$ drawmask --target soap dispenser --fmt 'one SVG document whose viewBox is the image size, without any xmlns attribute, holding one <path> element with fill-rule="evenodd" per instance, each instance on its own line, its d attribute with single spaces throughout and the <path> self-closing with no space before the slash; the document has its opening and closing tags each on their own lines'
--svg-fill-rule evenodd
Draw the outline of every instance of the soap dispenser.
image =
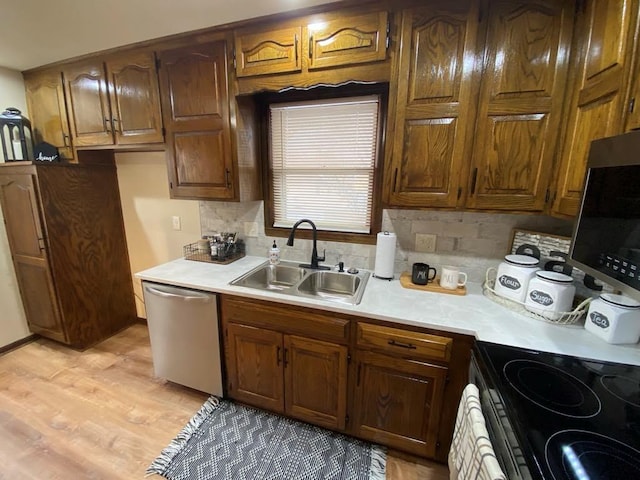
<svg viewBox="0 0 640 480">
<path fill-rule="evenodd" d="M 274 239 L 273 244 L 273 245 L 269 252 L 269 260 L 270 264 L 275 265 L 279 264 L 280 260 L 280 250 L 277 245 L 275 240 Z"/>
</svg>

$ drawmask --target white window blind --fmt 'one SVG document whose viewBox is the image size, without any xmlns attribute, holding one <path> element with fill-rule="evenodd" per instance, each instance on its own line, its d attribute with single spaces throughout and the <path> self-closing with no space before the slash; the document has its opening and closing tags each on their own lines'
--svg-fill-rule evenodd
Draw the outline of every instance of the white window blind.
<svg viewBox="0 0 640 480">
<path fill-rule="evenodd" d="M 370 233 L 373 198 L 373 185 L 377 148 L 379 96 L 368 96 L 270 105 L 270 163 L 272 174 L 274 227 L 290 227 L 299 219 L 306 218 L 311 219 L 319 229 L 343 232 Z"/>
</svg>

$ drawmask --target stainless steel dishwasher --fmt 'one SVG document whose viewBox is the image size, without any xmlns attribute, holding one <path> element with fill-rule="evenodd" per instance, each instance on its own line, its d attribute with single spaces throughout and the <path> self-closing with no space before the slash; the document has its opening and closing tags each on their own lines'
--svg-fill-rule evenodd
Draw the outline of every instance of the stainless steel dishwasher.
<svg viewBox="0 0 640 480">
<path fill-rule="evenodd" d="M 155 375 L 173 382 L 222 397 L 222 377 L 217 302 L 217 296 L 211 293 L 143 281 L 143 288 Z"/>
</svg>

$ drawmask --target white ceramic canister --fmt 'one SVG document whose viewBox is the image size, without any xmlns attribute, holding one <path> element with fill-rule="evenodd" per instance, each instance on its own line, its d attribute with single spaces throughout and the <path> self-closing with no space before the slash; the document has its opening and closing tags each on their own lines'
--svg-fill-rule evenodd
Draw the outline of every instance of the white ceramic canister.
<svg viewBox="0 0 640 480">
<path fill-rule="evenodd" d="M 536 272 L 536 276 L 530 280 L 525 299 L 525 309 L 541 315 L 552 320 L 556 320 L 560 318 L 564 312 L 571 312 L 574 297 L 576 289 L 573 283 L 572 277 L 558 272 L 540 270 Z"/>
<path fill-rule="evenodd" d="M 607 342 L 613 344 L 634 344 L 638 342 L 640 338 L 640 303 L 626 296 L 602 293 L 599 298 L 592 301 L 589 308 L 585 322 L 585 329 L 605 340 Z"/>
<path fill-rule="evenodd" d="M 497 294 L 503 297 L 520 302 L 524 302 L 526 292 L 530 281 L 539 269 L 538 266 L 539 260 L 533 256 L 511 254 L 513 255 L 506 255 L 504 261 L 500 263 L 497 272 L 496 281 L 494 289 Z"/>
</svg>

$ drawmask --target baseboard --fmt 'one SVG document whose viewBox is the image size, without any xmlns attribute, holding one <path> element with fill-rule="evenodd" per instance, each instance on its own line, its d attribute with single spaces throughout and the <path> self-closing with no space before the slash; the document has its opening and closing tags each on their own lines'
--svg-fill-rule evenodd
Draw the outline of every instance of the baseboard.
<svg viewBox="0 0 640 480">
<path fill-rule="evenodd" d="M 0 348 L 0 355 L 8 352 L 18 348 L 25 344 L 30 343 L 37 339 L 38 335 L 32 334 L 31 335 L 11 343 Z"/>
<path fill-rule="evenodd" d="M 138 317 L 135 323 L 146 325 L 148 324 L 146 318 Z"/>
</svg>

